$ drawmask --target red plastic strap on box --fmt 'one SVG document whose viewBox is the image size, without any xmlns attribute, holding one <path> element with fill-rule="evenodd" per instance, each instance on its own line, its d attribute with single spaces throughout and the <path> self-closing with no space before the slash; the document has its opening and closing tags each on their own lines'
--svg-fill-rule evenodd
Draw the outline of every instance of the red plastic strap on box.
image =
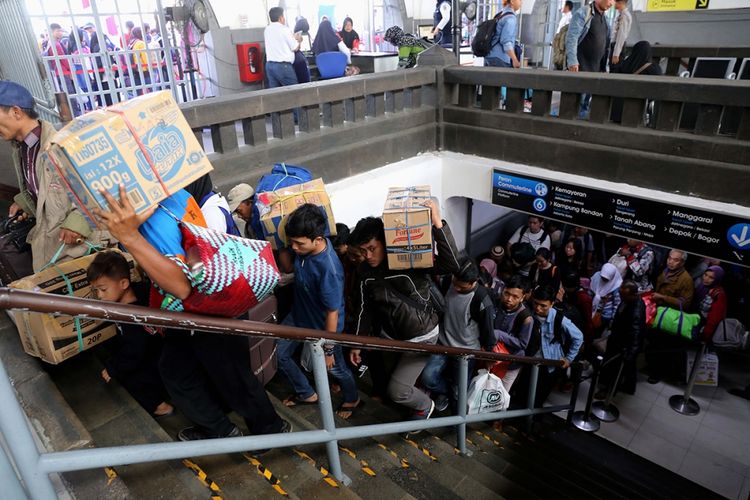
<svg viewBox="0 0 750 500">
<path fill-rule="evenodd" d="M 171 196 L 166 186 L 158 172 L 150 155 L 145 145 L 138 136 L 135 129 L 130 121 L 125 116 L 124 112 L 108 108 L 104 110 L 120 115 L 130 132 L 148 164 L 158 181 L 167 197 Z"/>
</svg>

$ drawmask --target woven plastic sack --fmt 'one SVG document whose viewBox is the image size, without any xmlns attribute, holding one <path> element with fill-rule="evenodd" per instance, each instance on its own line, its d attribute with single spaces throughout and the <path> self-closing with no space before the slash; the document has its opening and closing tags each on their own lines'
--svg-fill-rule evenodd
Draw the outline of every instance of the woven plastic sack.
<svg viewBox="0 0 750 500">
<path fill-rule="evenodd" d="M 183 311 L 218 316 L 237 317 L 245 313 L 272 293 L 279 279 L 279 273 L 269 242 L 243 238 L 184 222 L 180 222 L 180 227 L 183 238 L 183 247 L 186 253 L 187 264 L 180 262 L 188 276 L 193 287 L 192 293 L 182 301 L 169 294 L 162 304 L 163 309 Z"/>
</svg>

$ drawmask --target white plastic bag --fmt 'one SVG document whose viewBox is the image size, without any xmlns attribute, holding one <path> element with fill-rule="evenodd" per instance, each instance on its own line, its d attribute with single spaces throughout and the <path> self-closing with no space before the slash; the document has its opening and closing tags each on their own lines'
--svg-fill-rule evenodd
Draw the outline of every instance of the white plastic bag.
<svg viewBox="0 0 750 500">
<path fill-rule="evenodd" d="M 483 369 L 478 371 L 478 375 L 473 378 L 470 384 L 468 394 L 468 414 L 473 414 L 503 411 L 508 408 L 510 400 L 510 395 L 504 387 L 501 379 Z"/>
</svg>

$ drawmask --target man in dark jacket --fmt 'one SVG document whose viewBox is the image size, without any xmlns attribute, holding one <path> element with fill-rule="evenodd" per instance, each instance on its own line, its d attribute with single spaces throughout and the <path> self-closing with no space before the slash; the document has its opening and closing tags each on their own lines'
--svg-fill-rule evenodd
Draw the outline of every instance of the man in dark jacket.
<svg viewBox="0 0 750 500">
<path fill-rule="evenodd" d="M 369 335 L 379 330 L 381 336 L 398 340 L 434 345 L 437 341 L 440 320 L 437 306 L 432 296 L 434 287 L 431 283 L 431 273 L 441 274 L 452 274 L 460 271 L 455 242 L 446 222 L 441 219 L 438 204 L 430 200 L 424 203 L 431 211 L 433 238 L 437 246 L 437 253 L 434 269 L 390 270 L 387 265 L 384 228 L 382 219 L 369 217 L 359 221 L 352 235 L 351 244 L 359 248 L 365 259 L 360 268 L 359 299 L 355 302 L 354 316 L 357 327 L 353 333 Z M 428 419 L 434 410 L 435 404 L 426 393 L 414 386 L 429 358 L 429 354 L 415 353 L 405 353 L 400 355 L 387 387 L 387 394 L 393 401 L 413 410 L 415 419 Z M 352 349 L 349 356 L 353 365 L 360 365 L 360 349 Z"/>
<path fill-rule="evenodd" d="M 601 384 L 605 389 L 595 395 L 600 399 L 606 397 L 607 390 L 611 387 L 617 374 L 620 361 L 612 358 L 621 354 L 624 363 L 619 390 L 631 395 L 635 393 L 637 378 L 636 358 L 642 347 L 645 328 L 645 305 L 638 295 L 638 285 L 630 280 L 626 280 L 620 287 L 621 302 L 611 324 L 611 333 L 607 340 L 607 345 L 601 377 Z"/>
</svg>

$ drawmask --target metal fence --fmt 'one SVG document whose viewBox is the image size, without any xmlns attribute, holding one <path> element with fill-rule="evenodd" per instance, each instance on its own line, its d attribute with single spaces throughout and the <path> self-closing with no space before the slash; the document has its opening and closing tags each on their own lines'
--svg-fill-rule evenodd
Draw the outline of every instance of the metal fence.
<svg viewBox="0 0 750 500">
<path fill-rule="evenodd" d="M 351 484 L 341 469 L 338 440 L 362 438 L 442 427 L 456 427 L 457 437 L 456 446 L 461 454 L 469 455 L 466 445 L 466 425 L 472 423 L 566 411 L 570 421 L 576 400 L 578 376 L 573 376 L 576 385 L 568 405 L 534 408 L 534 404 L 539 366 L 561 366 L 561 361 L 522 357 L 440 346 L 425 345 L 375 338 L 366 341 L 359 337 L 265 323 L 200 316 L 193 314 L 158 311 L 139 306 L 108 303 L 104 308 L 99 301 L 72 297 L 51 297 L 47 294 L 2 288 L 0 292 L 0 308 L 7 309 L 21 308 L 45 313 L 75 315 L 82 317 L 214 333 L 283 338 L 312 343 L 314 377 L 324 429 L 289 433 L 205 440 L 193 442 L 148 444 L 45 453 L 39 453 L 4 366 L 0 361 L 0 429 L 6 438 L 10 457 L 0 450 L 0 477 L 7 491 L 26 492 L 33 499 L 55 499 L 56 495 L 48 474 L 113 466 L 255 450 L 325 443 L 331 474 L 344 484 Z M 467 415 L 467 386 L 459 383 L 458 415 L 417 421 L 413 420 L 342 428 L 336 428 L 323 347 L 324 342 L 359 348 L 418 352 L 459 356 L 459 380 L 468 380 L 468 358 L 519 361 L 530 366 L 531 371 L 527 409 Z M 14 469 L 14 464 L 20 474 L 20 480 Z"/>
<path fill-rule="evenodd" d="M 53 113 L 53 121 L 66 120 L 92 110 L 126 100 L 141 94 L 161 90 L 171 90 L 177 102 L 186 102 L 204 97 L 209 79 L 201 73 L 194 52 L 202 41 L 187 24 L 166 18 L 165 4 L 174 4 L 176 0 L 64 0 L 52 2 L 40 0 L 7 0 L 0 3 L 0 35 L 7 44 L 0 58 L 0 70 L 4 77 L 21 83 L 32 91 L 43 114 L 48 110 Z"/>
</svg>

